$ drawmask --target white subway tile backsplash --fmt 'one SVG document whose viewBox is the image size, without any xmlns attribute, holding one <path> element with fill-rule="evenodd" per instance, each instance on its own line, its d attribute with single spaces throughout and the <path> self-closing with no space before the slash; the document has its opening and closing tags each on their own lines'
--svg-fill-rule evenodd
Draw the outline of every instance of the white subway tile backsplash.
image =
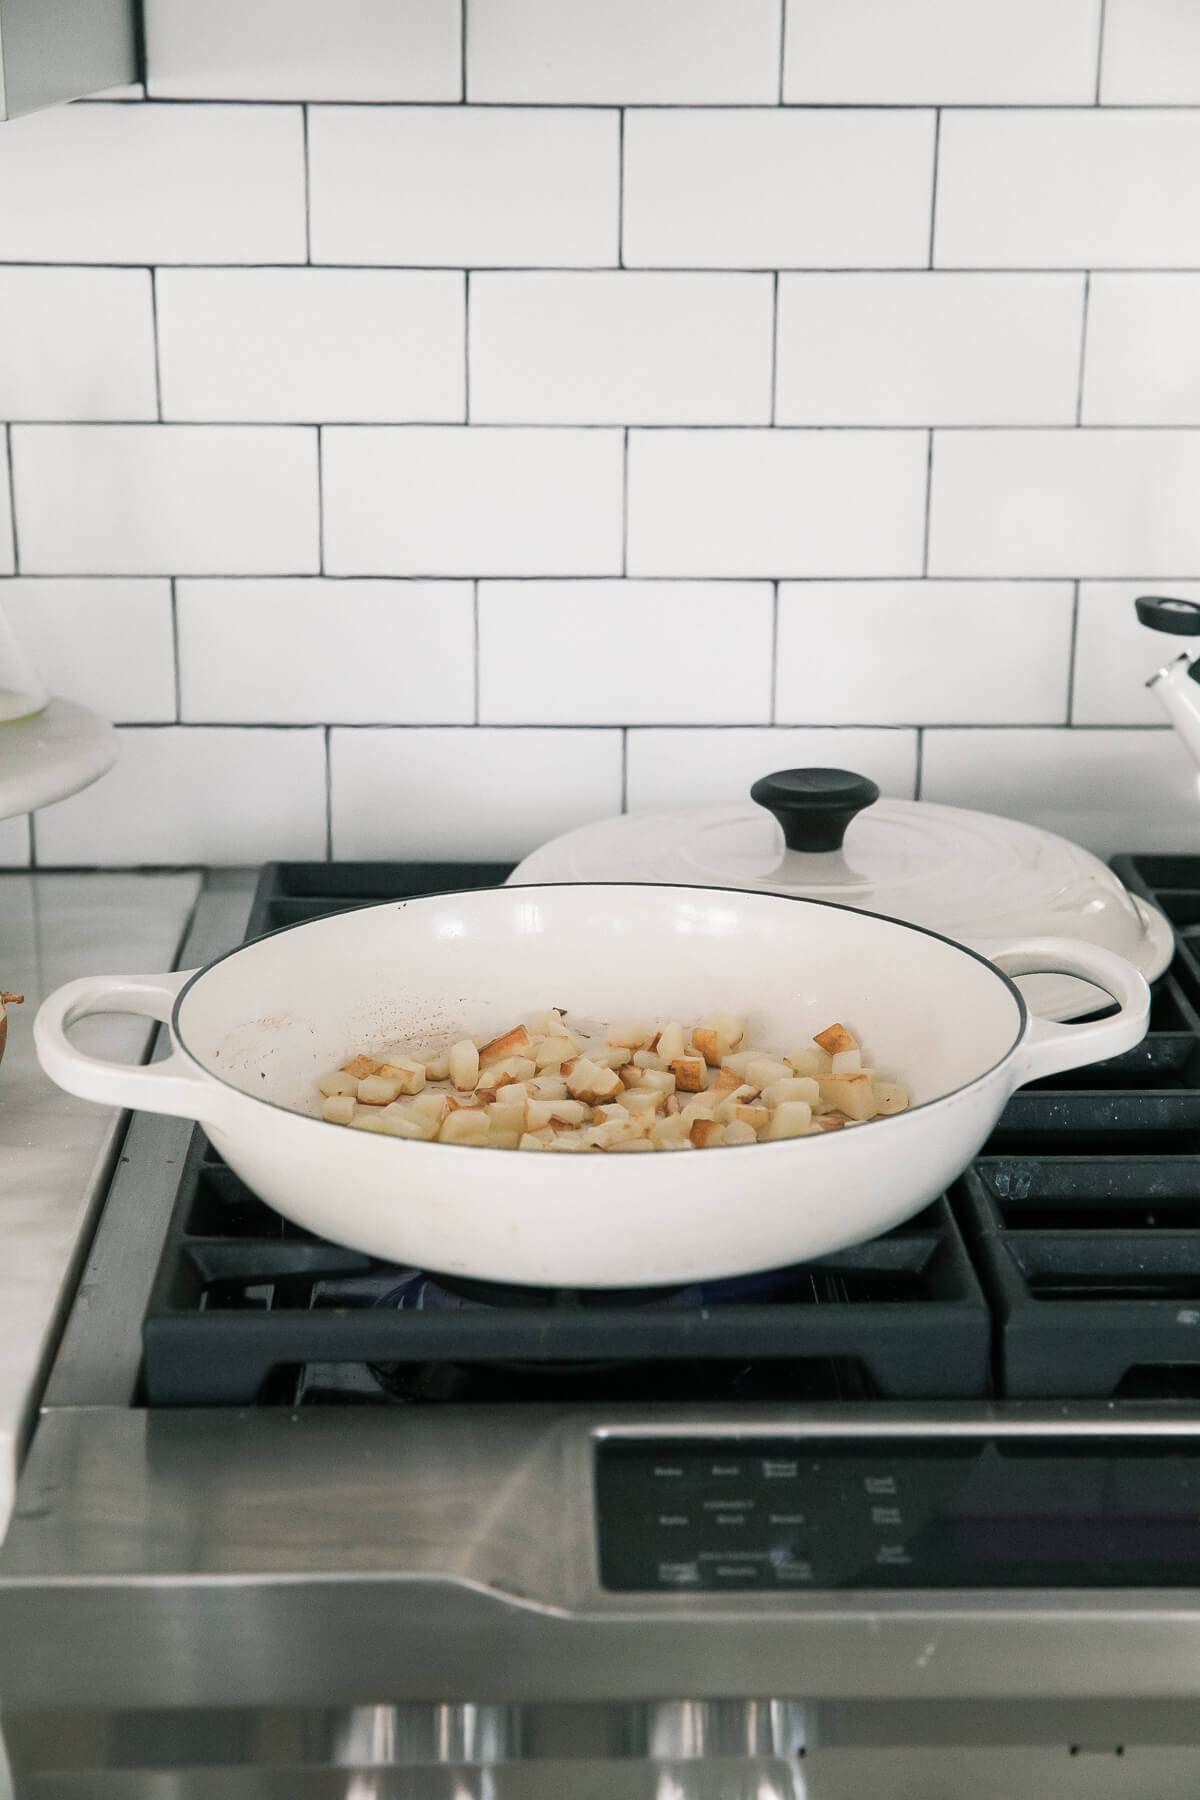
<svg viewBox="0 0 1200 1800">
<path fill-rule="evenodd" d="M 889 797 L 912 798 L 915 790 L 917 738 L 916 731 L 875 730 L 747 729 L 707 730 L 631 730 L 628 735 L 626 804 L 628 811 L 749 804 L 749 789 L 758 778 L 778 770 L 801 767 L 844 767 L 873 778 Z"/>
<path fill-rule="evenodd" d="M 1200 808 L 1194 763 L 1173 731 L 1103 730 L 982 730 L 928 731 L 923 740 L 921 798 L 1019 818 L 1080 843 L 1104 858 L 1126 851 L 1195 851 Z"/>
<path fill-rule="evenodd" d="M 1200 274 L 1106 274 L 1093 276 L 1090 284 L 1082 415 L 1084 424 L 1200 424 Z"/>
<path fill-rule="evenodd" d="M 609 0 L 600 8 L 590 0 L 488 0 L 470 11 L 467 41 L 467 99 L 478 102 L 754 104 L 774 102 L 778 99 L 782 0 Z"/>
<path fill-rule="evenodd" d="M 24 868 L 29 864 L 31 845 L 28 815 L 20 815 L 0 821 L 0 867 L 11 868 Z"/>
<path fill-rule="evenodd" d="M 122 723 L 165 723 L 175 720 L 175 662 L 170 583 L 166 580 L 17 578 L 0 584 L 0 607 L 50 692 L 88 706 L 105 718 Z"/>
<path fill-rule="evenodd" d="M 190 0 L 145 0 L 145 28 L 148 88 L 153 96 L 274 100 L 419 101 L 461 99 L 461 0 L 341 0 L 333 7 L 320 0 L 207 0 L 199 8 Z"/>
<path fill-rule="evenodd" d="M 527 730 L 340 730 L 330 733 L 333 855 L 346 858 L 518 859 L 559 833 L 621 811 L 621 734 L 617 731 Z"/>
<path fill-rule="evenodd" d="M 984 104 L 1090 104 L 1095 94 L 1101 0 L 980 0 L 806 0 L 788 0 L 783 98 L 788 103 Z"/>
<path fill-rule="evenodd" d="M 1072 583 L 879 582 L 782 583 L 779 595 L 776 719 L 811 724 L 926 724 L 1065 723 L 1074 596 Z"/>
<path fill-rule="evenodd" d="M 305 259 L 304 141 L 301 108 L 132 104 L 60 105 L 10 122 L 0 144 L 0 244 L 7 259 L 20 262 L 78 263 L 301 262 Z"/>
<path fill-rule="evenodd" d="M 916 574 L 921 573 L 927 469 L 927 433 L 894 431 L 713 430 L 696 432 L 661 430 L 630 433 L 628 483 L 628 568 L 633 575 L 745 576 Z"/>
<path fill-rule="evenodd" d="M 624 142 L 624 261 L 628 265 L 740 268 L 925 267 L 929 253 L 935 114 L 931 111 L 772 109 L 630 111 L 626 116 Z"/>
<path fill-rule="evenodd" d="M 7 419 L 118 420 L 154 419 L 157 409 L 151 272 L 141 269 L 0 267 L 0 415 Z"/>
<path fill-rule="evenodd" d="M 479 696 L 481 721 L 493 724 L 636 724 L 769 722 L 774 595 L 770 583 L 605 581 L 481 582 L 479 596 Z"/>
<path fill-rule="evenodd" d="M 1163 725 L 1167 717 L 1146 683 L 1156 671 L 1185 652 L 1194 658 L 1200 651 L 1197 641 L 1157 633 L 1139 623 L 1133 606 L 1136 596 L 1163 592 L 1163 585 L 1150 580 L 1131 582 L 1084 582 L 1080 583 L 1074 666 L 1072 723 L 1078 725 Z M 1171 581 L 1164 590 L 1171 597 L 1200 602 L 1200 582 Z"/>
<path fill-rule="evenodd" d="M 462 420 L 465 409 L 465 277 L 458 272 L 287 268 L 250 270 L 163 270 L 158 277 L 157 306 L 164 418 L 180 420 L 344 421 Z"/>
<path fill-rule="evenodd" d="M 1120 576 L 1139 570 L 1154 576 L 1186 573 L 1200 566 L 1200 513 L 1192 499 L 1200 487 L 1200 434 L 1181 431 L 951 431 L 934 433 L 928 572 L 935 575 Z"/>
<path fill-rule="evenodd" d="M 464 266 L 603 265 L 617 262 L 620 164 L 619 115 L 614 111 L 548 109 L 312 107 L 308 127 L 312 256 L 313 262 Z"/>
<path fill-rule="evenodd" d="M 255 864 L 274 858 L 323 858 L 326 844 L 326 779 L 324 731 L 229 728 L 129 728 L 121 730 L 118 760 L 101 781 L 37 814 L 38 865 Z"/>
<path fill-rule="evenodd" d="M 1191 0 L 1106 0 L 1104 39 L 1100 97 L 1104 104 L 1194 104 L 1200 101 L 1200 12 Z"/>
<path fill-rule="evenodd" d="M 481 273 L 471 277 L 470 306 L 471 421 L 477 422 L 696 424 L 768 423 L 771 417 L 773 281 L 767 274 L 593 272 Z"/>
<path fill-rule="evenodd" d="M 890 425 L 1075 423 L 1085 288 L 1083 275 L 940 273 L 784 274 L 779 281 L 776 418 L 779 423 Z"/>
<path fill-rule="evenodd" d="M 316 431 L 297 427 L 158 425 L 24 425 L 12 427 L 13 469 L 22 574 L 230 574 L 316 572 L 318 565 L 318 496 Z"/>
<path fill-rule="evenodd" d="M 472 585 L 465 582 L 289 580 L 180 581 L 177 591 L 182 719 L 186 722 L 356 723 L 471 722 L 474 715 L 474 610 Z"/>
<path fill-rule="evenodd" d="M 1200 211 L 1194 200 L 1200 177 L 1200 112 L 1081 109 L 947 111 L 942 114 L 939 146 L 934 264 L 940 266 L 1037 268 L 1188 267 L 1200 265 Z"/>
<path fill-rule="evenodd" d="M 601 575 L 621 572 L 622 438 L 621 431 L 447 427 L 328 427 L 322 433 L 326 572 L 331 574 L 496 575 Z"/>
</svg>

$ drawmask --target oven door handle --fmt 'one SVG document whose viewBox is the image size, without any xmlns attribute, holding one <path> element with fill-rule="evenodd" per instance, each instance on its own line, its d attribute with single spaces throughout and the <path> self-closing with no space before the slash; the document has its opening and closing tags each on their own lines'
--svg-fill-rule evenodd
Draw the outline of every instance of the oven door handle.
<svg viewBox="0 0 1200 1800">
<path fill-rule="evenodd" d="M 69 1027 L 88 1015 L 117 1013 L 132 1014 L 169 1024 L 177 996 L 195 970 L 152 975 L 90 976 L 67 983 L 48 996 L 39 1009 L 34 1022 L 34 1046 L 42 1068 L 62 1089 L 81 1098 L 123 1108 L 136 1108 L 208 1122 L 214 1119 L 220 1109 L 224 1091 L 175 1047 L 164 1060 L 142 1065 L 115 1062 L 92 1056 L 69 1041 Z"/>
</svg>

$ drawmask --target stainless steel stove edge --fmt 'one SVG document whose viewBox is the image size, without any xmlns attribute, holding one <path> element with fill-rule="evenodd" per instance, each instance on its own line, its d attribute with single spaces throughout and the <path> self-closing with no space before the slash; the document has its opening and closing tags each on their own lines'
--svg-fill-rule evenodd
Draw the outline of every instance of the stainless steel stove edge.
<svg viewBox="0 0 1200 1800">
<path fill-rule="evenodd" d="M 450 1409 L 365 1414 L 59 1409 L 41 1420 L 0 1564 L 0 1689 L 6 1708 L 353 1704 L 376 1699 L 529 1702 L 768 1694 L 834 1699 L 1158 1698 L 1194 1695 L 1200 1651 L 1200 1593 L 1192 1590 L 609 1594 L 597 1580 L 591 1468 L 597 1434 L 671 1431 L 701 1435 L 886 1433 L 1111 1434 L 1107 1408 L 963 1408 L 950 1405 L 854 1410 L 757 1409 L 752 1422 L 735 1414 L 526 1408 Z M 1121 1433 L 1168 1431 L 1160 1414 L 1121 1422 Z M 1175 1432 L 1200 1436 L 1200 1422 L 1178 1417 Z"/>
</svg>

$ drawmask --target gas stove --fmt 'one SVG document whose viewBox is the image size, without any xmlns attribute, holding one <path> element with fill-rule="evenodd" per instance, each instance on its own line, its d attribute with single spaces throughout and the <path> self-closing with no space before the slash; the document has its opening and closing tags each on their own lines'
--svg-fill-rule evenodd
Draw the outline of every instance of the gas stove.
<svg viewBox="0 0 1200 1800">
<path fill-rule="evenodd" d="M 566 1755 L 645 1773 L 654 1758 L 702 1784 L 724 1757 L 758 1793 L 874 1793 L 869 1751 L 886 1745 L 880 1792 L 952 1792 L 950 1770 L 1010 1791 L 1173 1794 L 1175 1749 L 1200 1756 L 1200 1077 L 1200 858 L 1135 856 L 1113 866 L 1173 922 L 1178 953 L 1155 989 L 1149 1036 L 1121 1058 L 1017 1092 L 973 1165 L 925 1212 L 882 1238 L 794 1269 L 652 1293 L 551 1292 L 448 1281 L 319 1241 L 263 1205 L 225 1166 L 197 1127 L 148 1115 L 134 1118 L 46 1390 L 0 1566 L 0 1685 L 13 1755 L 35 1794 L 153 1792 L 150 1771 L 171 1769 L 175 1793 L 535 1793 L 519 1772 Z M 213 878 L 183 959 L 199 963 L 244 936 L 383 898 L 503 881 L 502 864 L 268 864 L 246 915 L 236 880 Z M 287 1789 L 271 1741 L 305 1773 Z"/>
</svg>

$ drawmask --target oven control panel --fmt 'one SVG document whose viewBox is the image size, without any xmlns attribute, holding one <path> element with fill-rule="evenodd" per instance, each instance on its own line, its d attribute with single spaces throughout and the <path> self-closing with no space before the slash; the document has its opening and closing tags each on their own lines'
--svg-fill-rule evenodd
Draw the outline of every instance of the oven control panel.
<svg viewBox="0 0 1200 1800">
<path fill-rule="evenodd" d="M 601 1583 L 614 1591 L 1057 1587 L 1193 1586 L 1200 1570 L 1200 1438 L 1029 1437 L 685 1438 L 603 1437 L 596 1444 L 595 1495 Z"/>
</svg>

